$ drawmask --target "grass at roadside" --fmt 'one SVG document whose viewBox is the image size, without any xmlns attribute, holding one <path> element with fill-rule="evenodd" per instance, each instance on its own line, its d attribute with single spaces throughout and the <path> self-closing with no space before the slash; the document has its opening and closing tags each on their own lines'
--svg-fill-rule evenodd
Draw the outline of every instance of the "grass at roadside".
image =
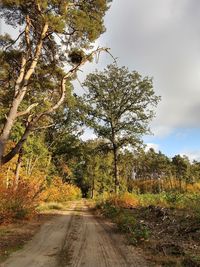
<svg viewBox="0 0 200 267">
<path fill-rule="evenodd" d="M 40 203 L 37 208 L 37 212 L 46 212 L 54 210 L 64 210 L 68 207 L 68 203 L 51 202 L 50 202 L 42 202 L 44 203 Z"/>
<path fill-rule="evenodd" d="M 136 219 L 132 213 L 128 209 L 124 209 L 123 207 L 116 206 L 108 201 L 104 201 L 106 202 L 99 203 L 97 204 L 97 208 L 101 210 L 101 212 L 105 217 L 109 218 L 114 222 L 116 223 L 119 230 L 127 235 L 129 242 L 130 243 L 135 245 L 143 241 L 148 239 L 150 232 L 148 228 L 140 221 Z"/>
</svg>

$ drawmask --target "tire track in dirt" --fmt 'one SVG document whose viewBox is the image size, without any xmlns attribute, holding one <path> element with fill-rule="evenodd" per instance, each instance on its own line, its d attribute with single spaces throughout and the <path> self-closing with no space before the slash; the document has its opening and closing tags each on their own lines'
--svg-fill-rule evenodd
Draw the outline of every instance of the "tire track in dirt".
<svg viewBox="0 0 200 267">
<path fill-rule="evenodd" d="M 90 211 L 84 201 L 78 201 L 73 203 L 70 209 L 52 220 L 44 224 L 39 231 L 30 242 L 27 243 L 22 250 L 12 254 L 10 258 L 4 263 L 0 265 L 0 267 L 149 267 L 143 258 L 142 254 L 135 248 L 127 245 L 122 235 L 116 232 L 115 228 L 109 223 L 101 219 L 96 218 Z"/>
<path fill-rule="evenodd" d="M 116 231 L 102 220 L 96 219 L 90 212 L 86 205 L 82 202 L 77 205 L 76 210 L 76 216 L 75 223 L 71 225 L 70 233 L 62 250 L 60 257 L 59 267 L 127 267 L 143 267 L 148 266 L 142 257 L 133 246 L 127 246 L 122 236 L 116 233 Z"/>
</svg>

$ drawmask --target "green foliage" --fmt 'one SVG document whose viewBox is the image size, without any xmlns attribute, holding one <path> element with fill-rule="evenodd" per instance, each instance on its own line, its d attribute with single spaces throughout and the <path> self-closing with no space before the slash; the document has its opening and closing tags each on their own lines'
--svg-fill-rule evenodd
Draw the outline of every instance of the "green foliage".
<svg viewBox="0 0 200 267">
<path fill-rule="evenodd" d="M 184 194 L 181 201 L 179 205 L 183 208 L 187 208 L 185 209 L 192 211 L 199 221 L 200 221 L 200 194 L 198 193 L 192 193 L 188 194 Z"/>
<path fill-rule="evenodd" d="M 165 197 L 164 199 L 165 194 L 154 194 L 146 193 L 148 194 L 144 194 L 138 195 L 139 200 L 140 204 L 140 205 L 145 206 L 154 205 L 152 206 L 157 206 L 161 205 L 162 206 L 166 204 L 166 202 Z"/>
<path fill-rule="evenodd" d="M 115 142 L 118 148 L 128 144 L 132 144 L 135 146 L 140 139 L 141 135 L 148 132 L 148 124 L 153 116 L 153 106 L 156 106 L 160 98 L 156 96 L 153 89 L 152 79 L 145 77 L 143 78 L 137 71 L 131 72 L 125 67 L 118 67 L 114 64 L 109 66 L 102 72 L 98 72 L 88 75 L 84 83 L 88 90 L 88 93 L 84 95 L 84 100 L 88 105 L 88 123 L 95 131 L 99 136 L 113 143 L 113 135 L 115 135 Z"/>
<path fill-rule="evenodd" d="M 172 192 L 168 192 L 170 193 L 151 194 L 147 194 L 137 195 L 138 199 L 141 206 L 145 206 L 146 207 L 151 205 L 152 206 L 166 207 L 169 208 L 183 209 L 187 211 L 191 212 L 195 215 L 193 216 L 199 217 L 200 215 L 200 197 L 199 193 L 186 193 Z"/>
<path fill-rule="evenodd" d="M 88 75 L 84 83 L 88 90 L 88 91 L 83 97 L 83 106 L 87 112 L 86 118 L 86 122 L 89 127 L 93 128 L 96 134 L 107 142 L 107 145 L 113 153 L 113 174 L 115 182 L 114 190 L 117 192 L 119 187 L 118 158 L 119 149 L 129 145 L 136 147 L 142 143 L 141 136 L 149 132 L 148 125 L 154 115 L 153 111 L 153 107 L 157 105 L 159 98 L 155 94 L 153 88 L 152 79 L 145 77 L 143 78 L 137 71 L 131 72 L 125 67 L 119 67 L 115 64 L 109 66 L 102 72 L 96 72 Z"/>
<path fill-rule="evenodd" d="M 165 193 L 163 196 L 163 197 L 170 206 L 174 206 L 180 202 L 184 195 L 177 192 L 172 193 L 174 192 L 170 193 Z"/>
<path fill-rule="evenodd" d="M 138 195 L 138 197 L 140 205 L 144 206 L 148 206 L 150 205 L 154 206 L 169 207 L 177 207 L 180 201 L 183 197 L 183 194 L 181 194 L 177 192 L 178 193 L 169 193 L 151 194 L 144 194 Z"/>
<path fill-rule="evenodd" d="M 115 205 L 110 205 L 112 204 L 105 202 L 107 203 L 104 203 L 102 207 L 101 206 L 104 215 L 109 218 L 111 219 L 115 219 L 120 213 L 120 208 L 113 206 Z"/>
<path fill-rule="evenodd" d="M 137 222 L 136 221 L 134 217 L 132 216 L 127 212 L 121 212 L 117 218 L 117 224 L 120 231 L 127 233 L 134 232 L 136 225 Z"/>
<path fill-rule="evenodd" d="M 189 179 L 189 175 L 190 169 L 189 171 L 190 166 L 189 159 L 185 156 L 181 157 L 180 155 L 177 155 L 172 158 L 172 164 L 174 169 L 174 173 L 178 180 L 179 180 L 180 190 L 182 190 L 182 181 L 188 181 Z"/>
<path fill-rule="evenodd" d="M 18 153 L 32 130 L 43 128 L 52 123 L 55 112 L 62 103 L 69 104 L 69 100 L 65 101 L 65 97 L 71 95 L 71 80 L 75 78 L 78 66 L 85 57 L 86 50 L 92 49 L 91 45 L 104 31 L 103 18 L 109 6 L 109 0 L 97 0 L 88 2 L 83 0 L 73 1 L 48 0 L 40 1 L 33 0 L 29 1 L 21 0 L 3 0 L 1 3 L 0 18 L 4 20 L 6 24 L 16 29 L 17 38 L 14 40 L 7 34 L 0 36 L 0 64 L 2 67 L 0 73 L 0 94 L 0 128 L 2 131 L 0 138 L 1 147 L 0 152 L 0 159 L 1 163 L 5 163 Z M 12 134 L 15 139 L 19 139 L 18 143 L 6 159 L 3 154 Z M 65 71 L 65 65 L 69 65 L 68 58 L 70 58 L 72 63 L 76 65 L 76 69 L 72 67 L 68 74 Z M 72 95 L 68 99 L 72 100 Z"/>
<path fill-rule="evenodd" d="M 101 0 L 97 0 L 88 2 L 81 0 L 79 0 L 74 3 L 74 1 L 66 1 L 53 0 L 49 1 L 45 0 L 39 1 L 31 0 L 33 1 L 19 0 L 3 0 L 1 4 L 1 16 L 7 21 L 5 22 L 15 27 L 24 24 L 26 15 L 30 16 L 32 24 L 32 28 L 34 35 L 37 31 L 39 25 L 44 23 L 44 21 L 48 23 L 51 30 L 49 31 L 58 33 L 65 34 L 67 39 L 69 37 L 67 35 L 71 34 L 71 38 L 73 42 L 84 46 L 98 38 L 100 34 L 104 32 L 105 29 L 103 25 L 103 17 L 108 8 L 108 3 L 111 1 Z"/>
<path fill-rule="evenodd" d="M 114 205 L 110 203 L 109 198 L 107 200 L 97 204 L 97 208 L 101 210 L 104 215 L 105 216 L 113 220 L 117 225 L 118 229 L 122 232 L 127 234 L 127 237 L 130 243 L 131 244 L 136 245 L 141 242 L 148 239 L 150 234 L 150 233 L 147 227 L 141 223 L 142 222 L 137 221 L 132 212 L 131 212 L 120 207 Z"/>
</svg>

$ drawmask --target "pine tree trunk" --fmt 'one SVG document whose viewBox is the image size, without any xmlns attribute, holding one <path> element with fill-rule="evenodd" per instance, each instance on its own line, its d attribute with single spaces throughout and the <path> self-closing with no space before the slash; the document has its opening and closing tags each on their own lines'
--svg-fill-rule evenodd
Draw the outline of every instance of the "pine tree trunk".
<svg viewBox="0 0 200 267">
<path fill-rule="evenodd" d="M 0 137 L 0 167 L 3 164 L 2 159 L 4 154 L 5 148 L 6 145 L 9 138 L 10 134 L 12 128 L 17 114 L 17 110 L 19 105 L 19 101 L 16 99 L 14 99 L 13 103 L 8 115 L 7 114 L 7 119 L 6 121 Z"/>
</svg>

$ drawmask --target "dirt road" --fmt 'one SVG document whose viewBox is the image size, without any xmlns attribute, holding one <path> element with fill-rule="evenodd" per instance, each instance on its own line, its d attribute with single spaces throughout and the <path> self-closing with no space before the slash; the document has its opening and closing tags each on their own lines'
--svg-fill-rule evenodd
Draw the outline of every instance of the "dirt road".
<svg viewBox="0 0 200 267">
<path fill-rule="evenodd" d="M 100 219 L 95 218 L 89 210 L 84 201 L 80 201 L 72 204 L 71 208 L 64 212 L 60 215 L 44 224 L 39 231 L 30 242 L 28 242 L 22 250 L 14 253 L 11 256 L 6 262 L 1 264 L 0 267 L 65 267 L 69 266 L 78 267 L 108 267 L 146 267 L 148 266 L 139 252 L 133 247 L 127 245 L 124 239 L 115 229 L 112 225 Z"/>
</svg>

